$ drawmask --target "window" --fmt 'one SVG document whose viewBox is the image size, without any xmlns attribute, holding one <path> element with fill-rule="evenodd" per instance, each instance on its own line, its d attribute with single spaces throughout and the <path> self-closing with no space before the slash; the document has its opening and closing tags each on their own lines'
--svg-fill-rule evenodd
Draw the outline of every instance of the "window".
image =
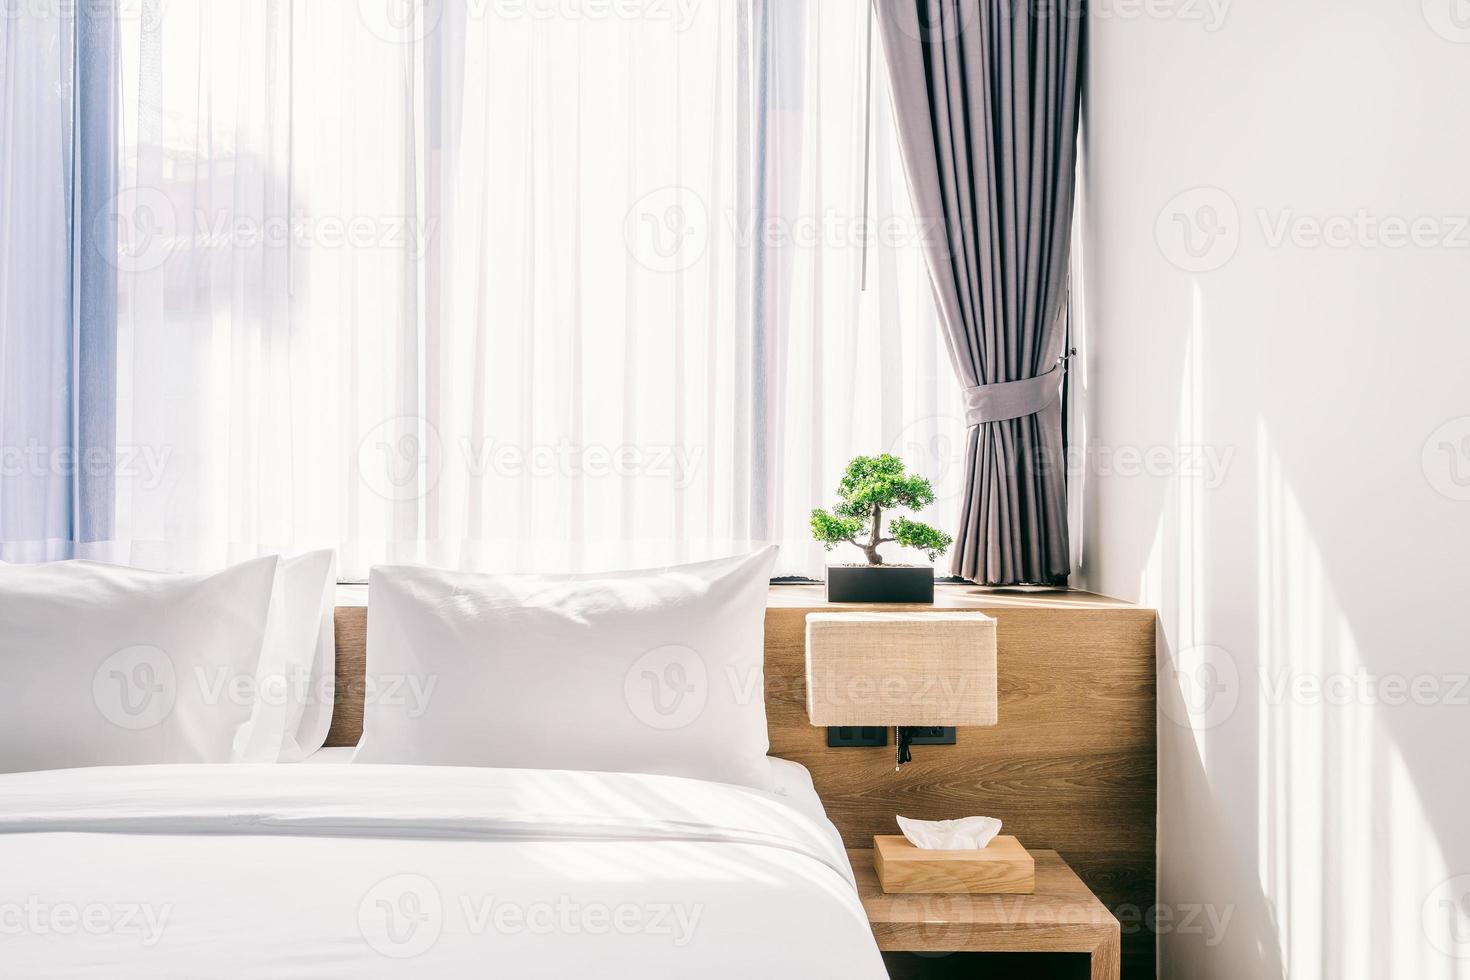
<svg viewBox="0 0 1470 980">
<path fill-rule="evenodd" d="M 904 184 L 881 70 L 868 104 L 865 6 L 849 2 L 587 5 L 422 4 L 398 22 L 371 4 L 237 1 L 178 5 L 122 21 L 115 158 L 119 190 L 106 217 L 117 221 L 116 442 L 138 465 L 117 469 L 110 532 L 77 552 L 162 567 L 223 562 L 265 551 L 337 547 L 344 577 L 362 577 L 373 562 L 417 561 L 482 570 L 573 570 L 696 560 L 771 540 L 782 545 L 778 575 L 819 575 L 827 558 L 806 530 L 810 508 L 828 503 L 847 458 L 894 451 L 936 483 L 936 522 L 951 521 L 962 474 L 963 410 L 934 311 Z"/>
</svg>

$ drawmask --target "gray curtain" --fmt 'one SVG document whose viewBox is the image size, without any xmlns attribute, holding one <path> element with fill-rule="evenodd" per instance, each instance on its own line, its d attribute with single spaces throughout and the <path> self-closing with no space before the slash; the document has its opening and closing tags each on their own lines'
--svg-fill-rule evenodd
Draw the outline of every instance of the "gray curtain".
<svg viewBox="0 0 1470 980">
<path fill-rule="evenodd" d="M 1063 307 L 1068 270 L 1078 121 L 1082 0 L 874 0 L 914 210 L 932 231 L 924 236 L 927 263 L 953 364 L 965 389 L 969 427 L 962 517 L 952 555 L 953 574 L 984 584 L 1062 583 L 1070 572 L 1061 398 L 1066 327 Z"/>
</svg>

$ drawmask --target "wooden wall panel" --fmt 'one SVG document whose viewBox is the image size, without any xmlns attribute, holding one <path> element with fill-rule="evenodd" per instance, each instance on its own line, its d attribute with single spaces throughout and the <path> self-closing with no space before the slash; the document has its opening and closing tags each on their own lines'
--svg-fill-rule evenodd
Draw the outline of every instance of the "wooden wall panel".
<svg viewBox="0 0 1470 980">
<path fill-rule="evenodd" d="M 928 820 L 980 814 L 996 817 L 1028 847 L 1058 850 L 1108 907 L 1145 911 L 1154 904 L 1156 828 L 1156 720 L 1155 617 L 1152 611 L 1083 594 L 1004 592 L 941 588 L 934 608 L 973 609 L 997 619 L 999 722 L 994 728 L 960 728 L 956 746 L 915 746 L 911 763 L 895 774 L 892 749 L 835 749 L 826 747 L 825 731 L 807 724 L 804 706 L 804 617 L 808 611 L 832 611 L 812 589 L 810 606 L 793 600 L 768 610 L 766 626 L 767 705 L 773 755 L 797 761 L 809 769 L 829 814 L 850 846 L 870 846 L 873 834 L 896 833 L 895 813 Z M 1153 934 L 1139 930 L 1124 936 L 1124 977 L 1154 976 Z"/>
<path fill-rule="evenodd" d="M 1028 847 L 1058 850 L 1109 908 L 1133 910 L 1125 925 L 1155 903 L 1156 778 L 1155 616 L 1152 611 L 1084 593 L 939 587 L 935 606 L 828 606 L 815 586 L 774 586 L 766 620 L 766 697 L 772 754 L 807 766 L 829 815 L 850 846 L 870 846 L 873 834 L 896 833 L 895 813 L 929 820 L 979 814 L 997 817 Z M 997 619 L 999 722 L 994 728 L 960 728 L 955 746 L 915 746 L 913 762 L 894 773 L 893 748 L 835 749 L 826 747 L 825 729 L 810 726 L 805 713 L 804 626 L 808 611 L 865 610 L 974 610 Z M 337 608 L 338 694 L 328 745 L 355 745 L 361 733 L 366 610 L 358 606 Z M 1137 978 L 1154 976 L 1153 934 L 1124 931 L 1123 976 Z"/>
<path fill-rule="evenodd" d="M 363 606 L 338 606 L 335 610 L 335 638 L 336 642 L 335 685 L 333 714 L 326 742 L 326 746 L 355 747 L 361 738 L 365 701 L 365 673 L 367 608 Z"/>
</svg>

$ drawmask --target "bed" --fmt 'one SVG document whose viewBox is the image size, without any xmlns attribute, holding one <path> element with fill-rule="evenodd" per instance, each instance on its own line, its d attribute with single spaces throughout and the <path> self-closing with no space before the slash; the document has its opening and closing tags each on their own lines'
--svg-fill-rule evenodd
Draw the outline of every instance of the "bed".
<svg viewBox="0 0 1470 980">
<path fill-rule="evenodd" d="M 619 773 L 414 766 L 341 765 L 350 751 L 326 749 L 303 764 L 124 766 L 5 774 L 0 819 L 0 973 L 7 977 L 442 977 L 843 976 L 861 979 L 886 977 L 837 834 L 801 766 L 773 759 L 771 792 L 687 778 Z"/>
<path fill-rule="evenodd" d="M 839 837 L 802 766 L 770 759 L 762 687 L 762 629 L 773 550 L 753 554 L 672 568 L 575 577 L 484 576 L 412 566 L 376 567 L 367 654 L 375 663 L 354 685 L 330 683 L 347 658 L 333 638 L 331 554 L 266 558 L 211 572 L 166 574 L 80 562 L 0 571 L 0 744 L 0 978 L 647 977 L 886 976 Z M 359 726 L 350 748 L 321 751 L 330 719 L 352 715 Z"/>
</svg>

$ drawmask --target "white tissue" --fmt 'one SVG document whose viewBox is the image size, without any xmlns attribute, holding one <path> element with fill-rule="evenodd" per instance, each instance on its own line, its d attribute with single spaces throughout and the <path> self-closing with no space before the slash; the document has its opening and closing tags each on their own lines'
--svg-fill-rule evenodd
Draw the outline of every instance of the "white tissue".
<svg viewBox="0 0 1470 980">
<path fill-rule="evenodd" d="M 975 816 L 952 820 L 934 821 L 924 821 L 897 816 L 897 821 L 904 836 L 916 847 L 922 849 L 957 850 L 984 849 L 1001 830 L 1001 821 L 992 817 Z"/>
</svg>

